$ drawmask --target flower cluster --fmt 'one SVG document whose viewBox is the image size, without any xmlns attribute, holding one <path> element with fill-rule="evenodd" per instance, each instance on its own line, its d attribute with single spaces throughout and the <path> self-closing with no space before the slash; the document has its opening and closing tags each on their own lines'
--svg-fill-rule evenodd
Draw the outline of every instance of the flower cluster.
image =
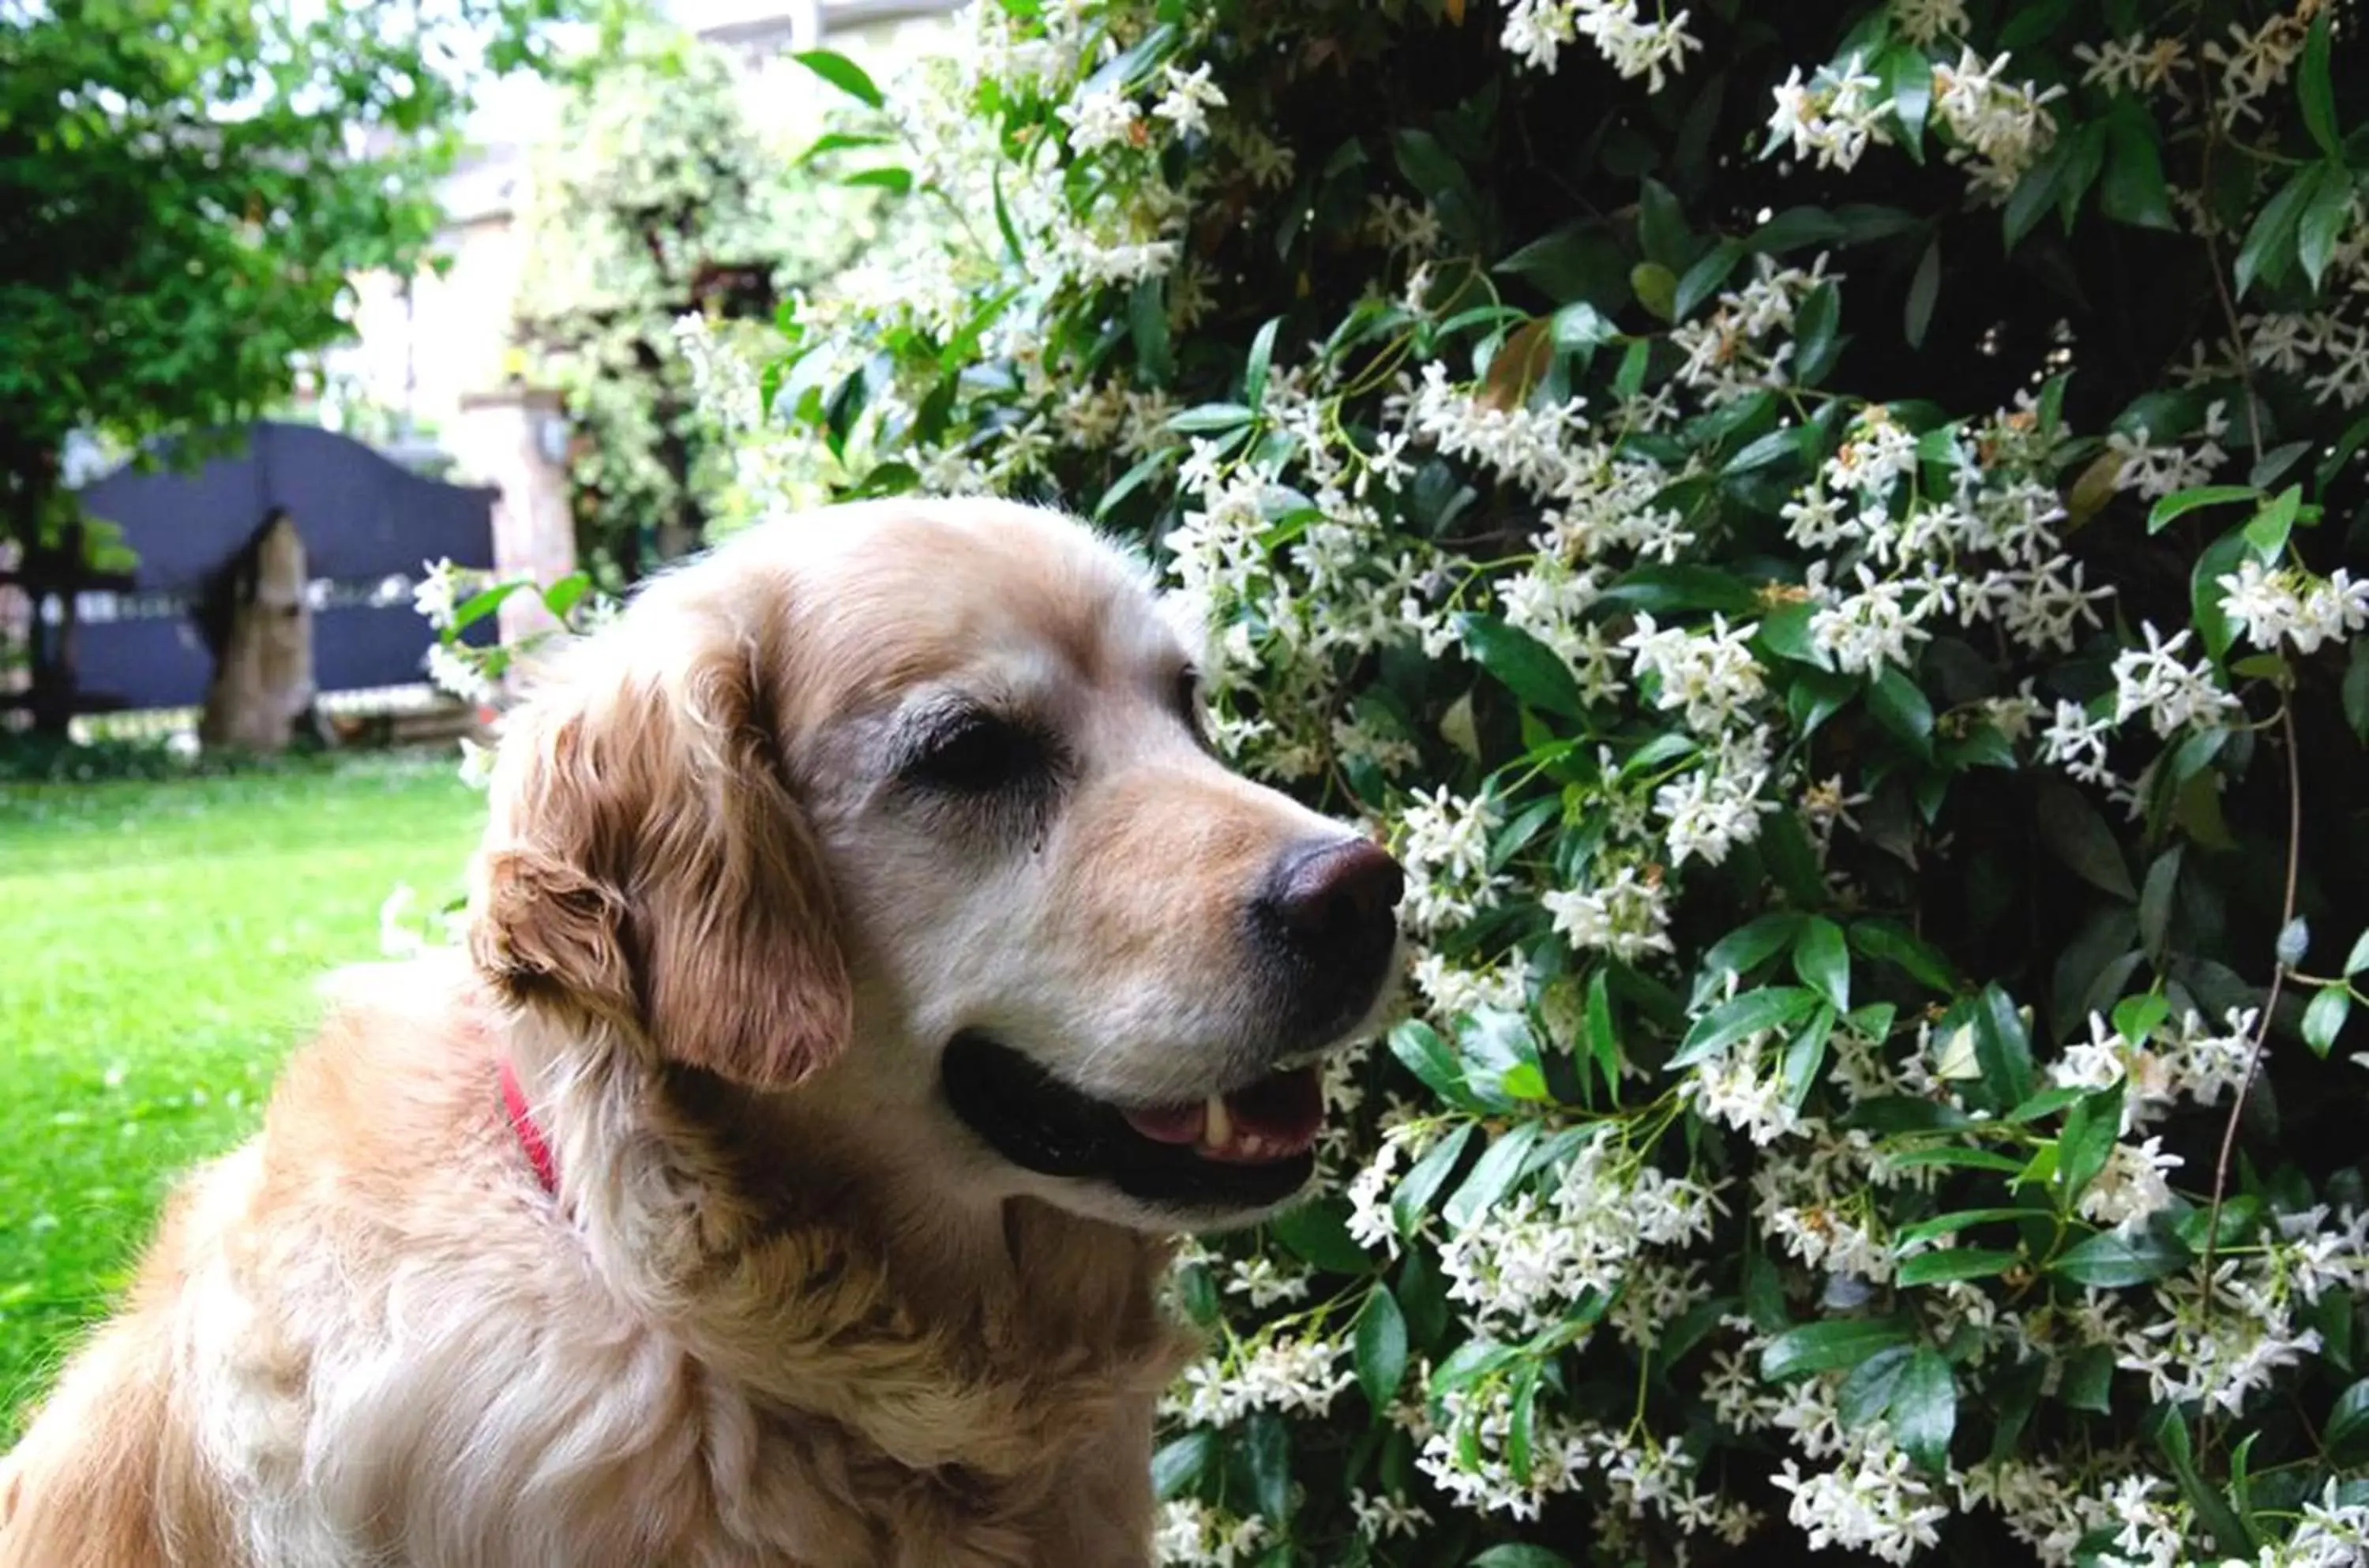
<svg viewBox="0 0 2369 1568">
<path fill-rule="evenodd" d="M 2369 592 L 2342 561 L 2369 428 L 2342 423 L 2369 395 L 2369 240 L 2328 62 L 2347 41 L 2326 6 L 2209 0 L 2179 37 L 2034 6 L 1894 0 L 1842 32 L 1813 6 L 1721 17 L 1615 0 L 1184 6 L 1070 0 L 974 7 L 954 50 L 889 87 L 853 144 L 897 147 L 916 217 L 796 309 L 770 364 L 692 324 L 681 345 L 752 490 L 1057 496 L 1150 547 L 1196 647 L 1214 745 L 1242 766 L 1384 834 L 1405 868 L 1413 987 L 1386 1047 L 1329 1066 L 1323 1196 L 1260 1232 L 1187 1249 L 1175 1298 L 1210 1340 L 1166 1402 L 1159 1550 L 1179 1564 L 1425 1560 L 1479 1541 L 1624 1562 L 1783 1539 L 1906 1564 L 1969 1529 L 2008 1562 L 2354 1562 L 2369 1524 L 2369 1408 L 2344 1383 L 2369 1273 L 2369 1200 L 2357 1168 L 2359 1073 L 2336 1048 L 2369 966 L 2358 891 L 2308 859 L 2353 832 L 2344 789 L 2369 713 Z"/>
</svg>

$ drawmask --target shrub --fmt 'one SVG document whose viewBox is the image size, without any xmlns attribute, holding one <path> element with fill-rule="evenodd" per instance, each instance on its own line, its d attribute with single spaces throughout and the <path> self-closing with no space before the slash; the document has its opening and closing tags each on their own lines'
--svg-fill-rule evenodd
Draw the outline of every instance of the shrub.
<svg viewBox="0 0 2369 1568">
<path fill-rule="evenodd" d="M 826 182 L 797 166 L 748 114 L 736 68 L 725 49 L 639 23 L 576 69 L 559 104 L 559 124 L 537 148 L 523 223 L 527 258 L 519 330 L 538 373 L 562 388 L 578 437 L 569 457 L 580 558 L 604 585 L 621 587 L 740 523 L 733 461 L 694 411 L 689 364 L 674 349 L 675 320 L 695 311 L 709 333 L 771 319 L 780 289 L 816 281 L 846 265 L 871 229 L 877 194 Z"/>
<path fill-rule="evenodd" d="M 1413 992 L 1387 1042 L 1331 1073 L 1330 1194 L 1261 1230 L 1192 1250 L 1175 1288 L 1211 1345 L 1174 1393 L 1156 1468 L 1168 1562 L 1267 1564 L 1674 1562 L 1808 1547 L 1973 1562 L 2352 1564 L 2369 1550 L 2369 1383 L 2353 1380 L 2369 1252 L 2358 1124 L 2363 738 L 2369 728 L 2369 590 L 2339 565 L 2362 550 L 2369 393 L 2369 234 L 2358 197 L 2369 97 L 2333 3 L 1905 0 L 1880 6 L 1701 5 L 1677 15 L 1611 0 L 1006 3 L 971 12 L 964 48 L 886 93 L 844 60 L 811 61 L 860 103 L 831 155 L 950 214 L 795 318 L 766 365 L 701 350 L 710 413 L 772 472 L 818 476 L 841 495 L 986 489 L 1066 501 L 1141 542 L 1209 621 L 1201 671 L 1216 741 L 1251 770 L 1386 830 L 1409 870 Z"/>
</svg>

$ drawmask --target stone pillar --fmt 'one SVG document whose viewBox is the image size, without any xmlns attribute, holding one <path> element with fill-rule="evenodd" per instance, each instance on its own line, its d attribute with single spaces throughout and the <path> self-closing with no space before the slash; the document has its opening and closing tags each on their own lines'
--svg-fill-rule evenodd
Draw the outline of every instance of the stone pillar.
<svg viewBox="0 0 2369 1568">
<path fill-rule="evenodd" d="M 463 396 L 458 418 L 445 442 L 469 481 L 494 486 L 500 493 L 492 512 L 495 567 L 502 575 L 525 574 L 545 585 L 576 570 L 577 561 L 565 452 L 566 423 L 559 395 L 540 389 L 511 388 Z M 510 595 L 498 611 L 502 642 L 509 645 L 555 624 L 537 597 L 522 592 Z"/>
</svg>

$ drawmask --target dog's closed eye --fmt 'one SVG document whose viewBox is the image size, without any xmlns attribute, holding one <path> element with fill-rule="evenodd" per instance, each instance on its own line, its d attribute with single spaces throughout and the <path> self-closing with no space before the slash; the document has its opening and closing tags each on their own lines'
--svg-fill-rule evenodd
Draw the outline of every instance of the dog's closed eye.
<svg viewBox="0 0 2369 1568">
<path fill-rule="evenodd" d="M 1058 758 L 1047 738 L 1034 728 L 978 708 L 966 707 L 948 714 L 928 728 L 914 748 L 900 772 L 909 783 L 934 793 L 954 795 L 986 795 L 1041 784 L 1054 773 Z"/>
<path fill-rule="evenodd" d="M 1172 707 L 1204 750 L 1209 750 L 1211 743 L 1201 698 L 1199 670 L 1187 665 L 1174 675 L 1172 692 Z"/>
</svg>

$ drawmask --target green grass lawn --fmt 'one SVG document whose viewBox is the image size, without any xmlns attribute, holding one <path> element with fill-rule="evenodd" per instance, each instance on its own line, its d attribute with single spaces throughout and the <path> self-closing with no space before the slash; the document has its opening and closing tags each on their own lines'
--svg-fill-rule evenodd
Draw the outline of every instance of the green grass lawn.
<svg viewBox="0 0 2369 1568">
<path fill-rule="evenodd" d="M 14 1439 L 17 1408 L 45 1385 L 75 1329 L 103 1310 L 143 1241 L 160 1198 L 178 1172 L 235 1144 L 256 1127 L 276 1068 L 315 1014 L 314 983 L 326 969 L 379 954 L 379 907 L 397 884 L 409 884 L 431 908 L 457 889 L 482 818 L 482 798 L 459 782 L 451 758 L 358 757 L 324 768 L 208 779 L 75 785 L 0 786 L 0 1450 Z"/>
</svg>

